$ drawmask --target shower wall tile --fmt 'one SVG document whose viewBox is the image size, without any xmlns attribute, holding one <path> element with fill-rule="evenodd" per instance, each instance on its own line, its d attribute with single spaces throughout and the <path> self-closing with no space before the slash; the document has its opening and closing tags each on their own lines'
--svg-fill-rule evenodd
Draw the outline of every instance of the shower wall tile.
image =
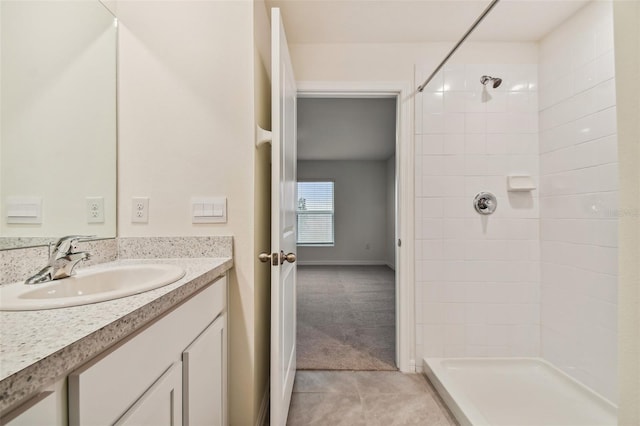
<svg viewBox="0 0 640 426">
<path fill-rule="evenodd" d="M 506 177 L 510 174 L 530 174 L 537 180 L 539 167 L 537 65 L 467 64 L 444 68 L 442 84 L 428 85 L 422 99 L 417 99 L 421 122 L 416 124 L 417 155 L 416 162 L 416 272 L 416 341 L 417 359 L 428 356 L 538 356 L 540 352 L 539 217 L 537 192 L 515 194 L 506 191 Z M 491 191 L 498 197 L 498 211 L 489 217 L 478 216 L 472 205 L 473 197 L 480 191 Z M 487 89 L 492 98 L 489 102 L 482 102 L 481 75 L 491 75 L 504 79 L 501 87 Z"/>
<path fill-rule="evenodd" d="M 610 2 L 593 2 L 541 41 L 539 53 L 540 163 L 541 343 L 543 357 L 554 363 L 570 375 L 613 401 L 617 400 L 616 383 L 617 371 L 617 270 L 618 165 L 617 152 L 612 10 Z"/>
<path fill-rule="evenodd" d="M 444 67 L 444 83 L 443 87 L 444 91 L 465 91 L 467 87 L 467 76 L 465 72 L 465 65 L 448 65 Z M 468 83 L 470 87 L 473 83 L 469 78 Z"/>
<path fill-rule="evenodd" d="M 435 92 L 434 94 L 439 96 L 441 99 L 444 98 L 444 112 L 451 113 L 462 113 L 466 111 L 467 101 L 469 97 L 468 92 L 457 92 L 450 91 L 446 92 Z"/>
<path fill-rule="evenodd" d="M 424 92 L 425 94 L 423 98 L 422 107 L 422 112 L 427 114 L 436 113 L 441 113 L 445 112 L 443 99 L 444 97 L 442 92 Z"/>
</svg>

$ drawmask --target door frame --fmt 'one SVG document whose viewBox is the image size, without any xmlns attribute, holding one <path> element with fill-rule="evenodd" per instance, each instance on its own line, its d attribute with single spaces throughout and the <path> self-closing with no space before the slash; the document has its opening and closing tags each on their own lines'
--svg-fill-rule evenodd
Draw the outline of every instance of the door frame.
<svg viewBox="0 0 640 426">
<path fill-rule="evenodd" d="M 413 124 L 413 90 L 409 82 L 315 81 L 297 81 L 298 97 L 365 98 L 395 97 L 397 101 L 396 122 L 396 237 L 402 241 L 401 247 L 396 246 L 396 360 L 399 370 L 406 373 L 416 372 L 415 353 L 415 292 L 414 277 L 415 271 L 414 240 L 414 178 L 415 172 L 414 161 Z"/>
</svg>

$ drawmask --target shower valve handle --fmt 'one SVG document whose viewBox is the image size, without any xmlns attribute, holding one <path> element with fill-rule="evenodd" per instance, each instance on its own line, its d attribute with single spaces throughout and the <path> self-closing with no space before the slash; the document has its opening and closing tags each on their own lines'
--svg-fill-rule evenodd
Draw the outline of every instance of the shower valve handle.
<svg viewBox="0 0 640 426">
<path fill-rule="evenodd" d="M 479 214 L 486 215 L 492 214 L 496 210 L 497 206 L 497 201 L 496 197 L 492 193 L 486 192 L 480 192 L 475 196 L 474 201 L 474 208 Z"/>
<path fill-rule="evenodd" d="M 487 198 L 482 198 L 478 201 L 478 205 L 480 209 L 486 209 L 491 208 L 492 204 L 493 204 L 491 200 Z"/>
</svg>

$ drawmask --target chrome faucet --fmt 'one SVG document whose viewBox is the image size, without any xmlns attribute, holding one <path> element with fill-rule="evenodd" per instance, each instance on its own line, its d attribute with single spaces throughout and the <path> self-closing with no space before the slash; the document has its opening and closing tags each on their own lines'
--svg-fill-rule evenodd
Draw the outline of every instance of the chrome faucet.
<svg viewBox="0 0 640 426">
<path fill-rule="evenodd" d="M 47 265 L 38 272 L 26 280 L 24 284 L 36 284 L 69 277 L 75 274 L 74 268 L 80 262 L 91 258 L 89 252 L 76 251 L 78 242 L 92 238 L 92 236 L 82 236 L 74 235 L 60 238 L 55 245 L 50 255 Z"/>
</svg>

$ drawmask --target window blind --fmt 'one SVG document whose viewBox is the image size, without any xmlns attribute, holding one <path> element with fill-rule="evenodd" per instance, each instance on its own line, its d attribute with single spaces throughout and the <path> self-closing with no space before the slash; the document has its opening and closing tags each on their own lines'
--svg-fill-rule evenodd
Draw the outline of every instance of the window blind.
<svg viewBox="0 0 640 426">
<path fill-rule="evenodd" d="M 297 184 L 298 197 L 297 216 L 297 243 L 300 245 L 323 245 L 334 246 L 334 182 L 330 181 L 302 181 Z"/>
</svg>

